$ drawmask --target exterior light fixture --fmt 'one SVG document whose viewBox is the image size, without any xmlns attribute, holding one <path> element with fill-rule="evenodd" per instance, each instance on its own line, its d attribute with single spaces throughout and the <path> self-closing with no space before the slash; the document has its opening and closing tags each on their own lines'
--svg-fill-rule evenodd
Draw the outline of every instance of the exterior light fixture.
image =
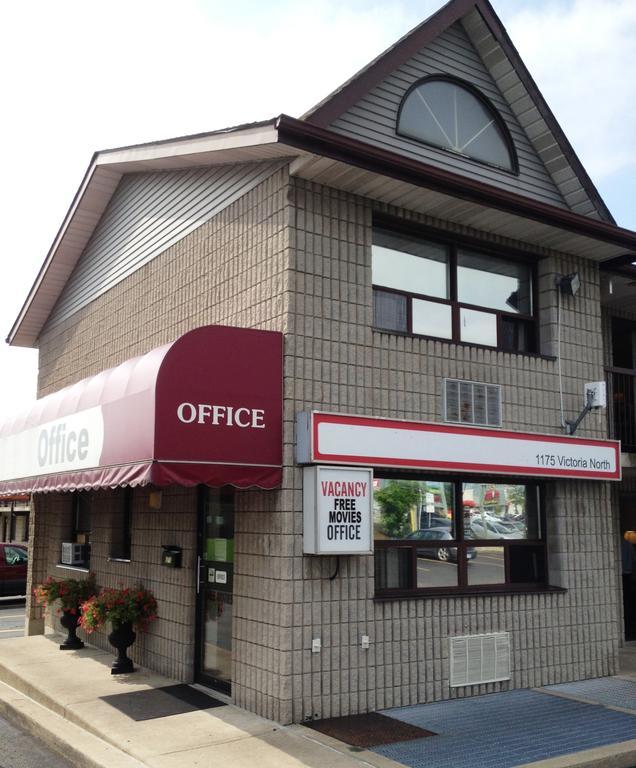
<svg viewBox="0 0 636 768">
<path fill-rule="evenodd" d="M 557 277 L 556 284 L 562 294 L 575 296 L 580 288 L 581 284 L 579 273 L 576 272 L 569 275 L 562 275 Z"/>
</svg>

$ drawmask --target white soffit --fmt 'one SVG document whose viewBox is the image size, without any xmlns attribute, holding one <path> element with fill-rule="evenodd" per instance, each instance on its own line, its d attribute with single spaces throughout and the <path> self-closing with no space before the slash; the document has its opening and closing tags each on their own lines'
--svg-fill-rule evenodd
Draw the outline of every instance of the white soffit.
<svg viewBox="0 0 636 768">
<path fill-rule="evenodd" d="M 124 173 L 159 170 L 170 170 L 233 163 L 260 162 L 276 158 L 293 157 L 302 154 L 299 150 L 277 143 L 277 132 L 273 122 L 242 129 L 176 139 L 118 149 L 107 150 L 96 153 L 59 231 L 7 339 L 11 345 L 31 347 L 35 345 L 40 332 L 114 193 Z"/>
<path fill-rule="evenodd" d="M 582 235 L 532 219 L 459 198 L 372 172 L 349 164 L 316 155 L 294 159 L 290 167 L 291 175 L 398 207 L 403 207 L 444 221 L 448 221 L 490 234 L 520 241 L 540 248 L 568 253 L 599 262 L 624 254 L 625 247 Z"/>
</svg>

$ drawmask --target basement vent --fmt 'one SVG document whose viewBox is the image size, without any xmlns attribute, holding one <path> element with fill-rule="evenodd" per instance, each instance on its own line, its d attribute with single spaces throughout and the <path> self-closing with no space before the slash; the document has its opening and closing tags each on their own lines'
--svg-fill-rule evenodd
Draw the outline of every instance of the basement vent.
<svg viewBox="0 0 636 768">
<path fill-rule="evenodd" d="M 443 379 L 443 419 L 448 422 L 496 427 L 501 427 L 501 386 L 488 384 L 452 379 Z"/>
<path fill-rule="evenodd" d="M 501 681 L 510 679 L 510 636 L 508 632 L 492 634 L 456 637 L 450 639 L 450 687 L 457 687 Z"/>
</svg>

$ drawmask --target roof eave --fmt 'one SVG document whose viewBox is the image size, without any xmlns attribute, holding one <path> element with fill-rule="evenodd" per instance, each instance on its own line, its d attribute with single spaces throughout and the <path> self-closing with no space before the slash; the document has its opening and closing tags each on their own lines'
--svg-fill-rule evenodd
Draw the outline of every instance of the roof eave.
<svg viewBox="0 0 636 768">
<path fill-rule="evenodd" d="M 605 242 L 636 252 L 636 233 L 609 222 L 594 219 L 471 179 L 363 142 L 310 123 L 282 115 L 277 122 L 279 140 L 298 149 L 337 160 L 420 186 L 448 193 L 454 197 L 481 204 Z"/>
</svg>

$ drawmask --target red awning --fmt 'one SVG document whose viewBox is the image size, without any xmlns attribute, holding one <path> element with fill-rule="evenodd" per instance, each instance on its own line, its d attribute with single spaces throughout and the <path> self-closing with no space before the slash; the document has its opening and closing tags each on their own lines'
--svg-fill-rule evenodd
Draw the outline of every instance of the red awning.
<svg viewBox="0 0 636 768">
<path fill-rule="evenodd" d="M 143 485 L 174 485 L 191 486 L 199 484 L 270 488 L 280 486 L 282 474 L 282 333 L 218 326 L 207 326 L 190 331 L 176 341 L 38 400 L 31 408 L 0 426 L 0 494 Z"/>
</svg>

